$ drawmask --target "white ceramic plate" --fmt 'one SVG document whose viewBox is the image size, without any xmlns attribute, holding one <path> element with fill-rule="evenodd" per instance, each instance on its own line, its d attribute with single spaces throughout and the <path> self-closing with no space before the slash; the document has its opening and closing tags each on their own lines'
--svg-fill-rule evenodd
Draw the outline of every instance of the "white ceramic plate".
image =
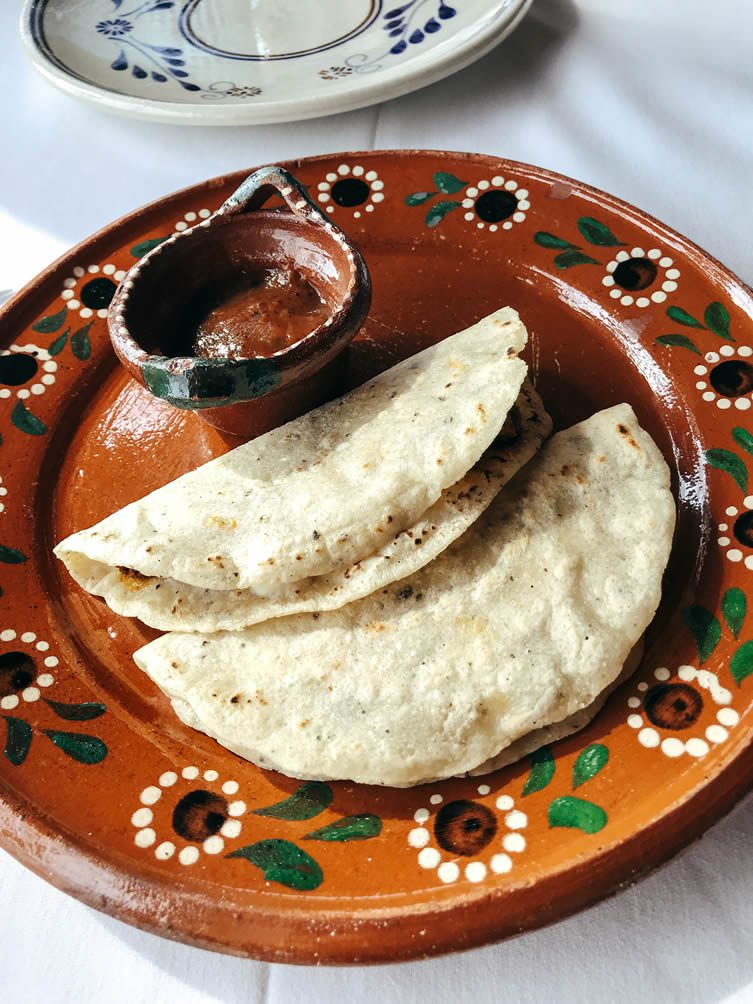
<svg viewBox="0 0 753 1004">
<path fill-rule="evenodd" d="M 220 0 L 84 0 L 27 0 L 22 17 L 22 34 L 29 57 L 44 76 L 66 92 L 118 112 L 146 119 L 194 124 L 241 125 L 289 121 L 345 111 L 397 97 L 454 73 L 487 53 L 518 25 L 533 0 Z"/>
</svg>

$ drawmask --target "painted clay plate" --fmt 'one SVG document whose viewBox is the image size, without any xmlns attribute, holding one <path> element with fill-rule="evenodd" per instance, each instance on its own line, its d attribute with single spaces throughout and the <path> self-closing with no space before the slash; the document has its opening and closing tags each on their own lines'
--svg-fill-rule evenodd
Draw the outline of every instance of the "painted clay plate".
<svg viewBox="0 0 753 1004">
<path fill-rule="evenodd" d="M 347 0 L 316 0 L 302 5 L 301 0 L 221 0 L 93 0 L 72 4 L 67 0 L 27 0 L 22 21 L 22 33 L 28 55 L 45 77 L 65 91 L 118 112 L 151 119 L 198 124 L 236 125 L 296 120 L 345 111 L 397 97 L 448 76 L 486 54 L 517 26 L 533 0 Z"/>
<path fill-rule="evenodd" d="M 753 299 L 742 283 L 688 241 L 623 202 L 544 170 L 488 157 L 427 152 L 377 153 L 319 157 L 288 165 L 362 248 L 374 279 L 373 313 L 350 353 L 350 381 L 355 382 L 511 302 L 530 327 L 530 368 L 559 428 L 624 399 L 632 404 L 671 464 L 680 518 L 663 597 L 641 667 L 585 731 L 493 775 L 400 790 L 337 784 L 304 784 L 255 768 L 179 722 L 165 699 L 131 661 L 131 653 L 155 634 L 80 591 L 50 554 L 54 542 L 202 463 L 227 448 L 197 417 L 151 399 L 116 364 L 106 333 L 106 311 L 119 277 L 154 243 L 208 216 L 239 184 L 241 174 L 197 185 L 122 219 L 67 254 L 3 309 L 0 365 L 2 623 L 0 627 L 0 838 L 7 849 L 39 874 L 86 902 L 141 927 L 199 945 L 267 959 L 302 962 L 358 962 L 402 959 L 467 947 L 541 925 L 602 897 L 669 857 L 728 809 L 753 781 L 748 749 L 753 728 L 753 616 L 748 599 L 753 578 Z"/>
</svg>

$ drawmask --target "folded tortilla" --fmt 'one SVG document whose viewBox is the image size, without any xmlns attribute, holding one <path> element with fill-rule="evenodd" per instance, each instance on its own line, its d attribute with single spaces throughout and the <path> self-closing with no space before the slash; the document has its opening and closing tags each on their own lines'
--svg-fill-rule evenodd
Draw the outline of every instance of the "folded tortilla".
<svg viewBox="0 0 753 1004">
<path fill-rule="evenodd" d="M 642 660 L 645 648 L 644 642 L 641 638 L 632 649 L 618 677 L 586 707 L 560 721 L 538 728 L 514 741 L 497 755 L 469 772 L 469 776 L 478 776 L 492 772 L 514 763 L 548 745 L 552 744 L 582 730 L 598 715 L 612 692 L 636 672 Z"/>
<path fill-rule="evenodd" d="M 262 597 L 294 596 L 297 582 L 343 570 L 385 547 L 402 531 L 415 525 L 446 489 L 458 482 L 493 443 L 518 396 L 528 367 L 518 356 L 528 336 L 516 312 L 506 307 L 469 328 L 408 359 L 346 395 L 244 445 L 131 504 L 91 528 L 72 535 L 54 548 L 73 576 L 86 589 L 105 581 L 108 573 L 121 568 L 124 583 L 137 592 L 151 577 L 215 591 L 249 590 Z"/>
<path fill-rule="evenodd" d="M 676 519 L 666 462 L 627 404 L 603 411 L 552 438 L 460 539 L 416 574 L 338 610 L 273 619 L 242 631 L 204 635 L 170 632 L 138 651 L 133 658 L 171 699 L 180 718 L 254 763 L 300 778 L 343 779 L 402 787 L 465 773 L 491 760 L 520 738 L 588 708 L 613 682 L 656 611 Z"/>
<path fill-rule="evenodd" d="M 497 439 L 462 479 L 442 492 L 438 500 L 413 524 L 374 553 L 343 569 L 295 583 L 288 593 L 276 598 L 261 597 L 252 590 L 206 590 L 167 578 L 135 578 L 132 573 L 78 556 L 70 566 L 76 580 L 91 593 L 102 596 L 117 614 L 136 617 L 159 630 L 211 631 L 240 629 L 277 616 L 334 609 L 381 589 L 409 575 L 433 560 L 477 519 L 498 492 L 535 453 L 551 432 L 551 421 L 538 395 L 527 380 Z"/>
</svg>

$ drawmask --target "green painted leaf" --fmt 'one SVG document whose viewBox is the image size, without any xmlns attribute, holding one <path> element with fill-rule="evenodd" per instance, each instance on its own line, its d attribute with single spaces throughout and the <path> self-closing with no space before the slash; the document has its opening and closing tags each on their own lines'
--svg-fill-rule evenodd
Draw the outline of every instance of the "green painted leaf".
<svg viewBox="0 0 753 1004">
<path fill-rule="evenodd" d="M 578 250 L 566 250 L 559 254 L 554 259 L 554 263 L 558 269 L 563 270 L 581 264 L 600 264 L 596 260 Z"/>
<path fill-rule="evenodd" d="M 606 812 L 596 804 L 573 796 L 562 796 L 552 801 L 548 810 L 548 821 L 550 827 L 560 827 L 577 828 L 587 834 L 593 834 L 600 831 L 606 824 L 608 820 Z"/>
<path fill-rule="evenodd" d="M 18 766 L 23 763 L 28 753 L 32 739 L 32 730 L 28 723 L 21 719 L 5 715 L 6 729 L 6 740 L 4 750 L 4 755 L 13 765 Z"/>
<path fill-rule="evenodd" d="M 331 804 L 333 797 L 332 789 L 325 782 L 313 781 L 305 783 L 288 798 L 271 806 L 253 810 L 254 814 L 288 820 L 302 820 L 311 818 L 319 814 Z"/>
<path fill-rule="evenodd" d="M 20 564 L 28 561 L 27 556 L 17 549 L 1 545 L 0 546 L 0 562 L 7 564 Z"/>
<path fill-rule="evenodd" d="M 572 243 L 551 233 L 539 231 L 534 236 L 534 241 L 540 246 L 551 249 L 577 249 L 579 246 Z"/>
<path fill-rule="evenodd" d="M 721 608 L 725 623 L 733 635 L 737 639 L 742 628 L 747 613 L 747 601 L 746 596 L 742 589 L 733 586 L 725 592 L 722 599 Z"/>
<path fill-rule="evenodd" d="M 243 858 L 262 870 L 266 880 L 276 882 L 293 889 L 308 891 L 317 888 L 323 880 L 323 874 L 320 866 L 314 859 L 294 843 L 280 839 L 267 839 L 243 847 L 225 856 L 229 858 Z"/>
<path fill-rule="evenodd" d="M 11 421 L 14 426 L 24 433 L 31 435 L 42 435 L 46 433 L 47 429 L 46 425 L 30 411 L 25 405 L 23 401 L 18 400 L 11 414 Z"/>
<path fill-rule="evenodd" d="M 100 716 L 106 712 L 106 705 L 97 702 L 69 703 L 56 702 L 45 698 L 45 703 L 52 709 L 57 716 L 65 720 L 74 721 L 85 721 L 94 719 Z"/>
<path fill-rule="evenodd" d="M 701 329 L 705 328 L 697 319 L 681 307 L 675 306 L 669 306 L 666 311 L 667 316 L 675 322 L 681 325 Z"/>
<path fill-rule="evenodd" d="M 52 342 L 48 348 L 48 351 L 51 356 L 57 356 L 63 349 L 67 342 L 70 331 L 69 327 Z"/>
<path fill-rule="evenodd" d="M 600 221 L 590 217 L 581 217 L 578 221 L 578 229 L 585 239 L 594 245 L 607 247 L 616 246 L 622 246 L 624 242 L 619 241 L 608 227 Z"/>
<path fill-rule="evenodd" d="M 693 636 L 698 650 L 699 660 L 702 665 L 711 656 L 721 638 L 721 627 L 717 618 L 708 610 L 700 605 L 693 605 L 683 610 L 683 617 Z"/>
<path fill-rule="evenodd" d="M 33 331 L 41 333 L 51 333 L 56 331 L 63 325 L 68 313 L 67 307 L 63 307 L 58 313 L 44 317 L 31 327 Z"/>
<path fill-rule="evenodd" d="M 436 227 L 444 218 L 451 211 L 461 206 L 461 203 L 456 201 L 439 201 L 432 206 L 428 211 L 426 215 L 425 220 L 427 227 L 432 228 Z"/>
<path fill-rule="evenodd" d="M 730 660 L 730 671 L 737 685 L 740 686 L 741 682 L 753 673 L 753 641 L 748 641 L 739 647 Z"/>
<path fill-rule="evenodd" d="M 733 439 L 741 448 L 750 454 L 753 454 L 753 436 L 746 430 L 740 427 L 734 427 L 732 433 Z"/>
<path fill-rule="evenodd" d="M 405 204 L 409 206 L 418 206 L 423 204 L 437 194 L 436 192 L 417 192 L 406 197 Z"/>
<path fill-rule="evenodd" d="M 666 346 L 673 347 L 682 347 L 688 349 L 698 355 L 701 355 L 700 351 L 692 340 L 687 336 L 679 334 L 669 334 L 671 335 L 660 336 L 655 339 L 656 343 Z"/>
<path fill-rule="evenodd" d="M 71 350 L 78 360 L 85 361 L 91 356 L 91 346 L 88 334 L 93 322 L 89 323 L 76 331 L 71 338 Z"/>
<path fill-rule="evenodd" d="M 729 450 L 713 448 L 706 451 L 705 457 L 708 464 L 729 474 L 743 491 L 747 492 L 748 478 L 748 472 L 743 460 Z"/>
<path fill-rule="evenodd" d="M 608 761 L 609 757 L 609 752 L 606 746 L 594 742 L 580 753 L 573 766 L 572 785 L 574 790 L 592 778 L 602 770 Z"/>
<path fill-rule="evenodd" d="M 724 305 L 719 302 L 713 302 L 708 305 L 704 314 L 704 320 L 707 326 L 713 333 L 722 338 L 731 341 L 735 340 L 731 335 L 729 331 L 730 317 L 728 312 Z"/>
<path fill-rule="evenodd" d="M 382 825 L 381 819 L 377 816 L 372 814 L 358 814 L 340 819 L 335 822 L 306 834 L 304 839 L 316 840 L 332 842 L 341 842 L 370 839 L 377 836 L 381 833 Z"/>
<path fill-rule="evenodd" d="M 141 258 L 154 248 L 158 246 L 169 238 L 165 236 L 145 240 L 131 247 L 130 252 L 131 255 L 136 258 Z"/>
<path fill-rule="evenodd" d="M 452 174 L 445 172 L 436 172 L 433 176 L 434 183 L 439 191 L 444 194 L 454 194 L 461 190 L 467 183 L 462 181 Z"/>
<path fill-rule="evenodd" d="M 550 746 L 544 746 L 530 755 L 531 766 L 530 771 L 522 792 L 523 797 L 541 790 L 550 783 L 555 773 L 555 763 Z"/>
<path fill-rule="evenodd" d="M 97 764 L 104 760 L 108 753 L 108 749 L 105 743 L 100 739 L 92 735 L 54 730 L 44 730 L 45 735 L 68 756 L 80 763 L 90 765 Z"/>
</svg>

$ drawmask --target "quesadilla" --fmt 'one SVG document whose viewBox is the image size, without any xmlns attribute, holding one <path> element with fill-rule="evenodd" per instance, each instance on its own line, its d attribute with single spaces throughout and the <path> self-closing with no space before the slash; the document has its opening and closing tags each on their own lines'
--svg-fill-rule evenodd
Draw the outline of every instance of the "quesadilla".
<svg viewBox="0 0 753 1004">
<path fill-rule="evenodd" d="M 117 609 L 133 611 L 149 622 L 172 625 L 170 612 L 179 596 L 167 605 L 167 619 L 160 603 L 133 607 L 124 595 L 164 583 L 168 591 L 184 586 L 217 592 L 249 591 L 253 596 L 294 601 L 300 582 L 346 570 L 393 543 L 398 534 L 415 525 L 452 485 L 457 485 L 495 440 L 520 392 L 528 367 L 518 356 L 528 336 L 515 310 L 507 308 L 410 358 L 349 393 L 206 464 L 58 544 L 55 551 L 81 586 L 104 595 Z M 159 611 L 151 621 L 146 606 Z"/>
<path fill-rule="evenodd" d="M 458 541 L 418 572 L 341 609 L 270 620 L 242 631 L 208 634 L 168 633 L 135 653 L 135 660 L 168 696 L 181 719 L 252 762 L 298 778 L 349 779 L 362 783 L 407 786 L 473 771 L 531 732 L 562 722 L 592 705 L 613 683 L 656 611 L 676 519 L 666 462 L 627 404 L 603 411 L 552 438 Z"/>
<path fill-rule="evenodd" d="M 485 509 L 497 493 L 534 454 L 551 431 L 551 421 L 534 389 L 526 382 L 497 439 L 462 479 L 443 491 L 438 500 L 410 526 L 372 554 L 345 568 L 297 582 L 287 593 L 275 598 L 261 597 L 252 590 L 206 590 L 168 578 L 133 578 L 135 574 L 78 556 L 70 567 L 78 582 L 90 592 L 103 597 L 116 614 L 137 617 L 150 626 L 162 630 L 214 631 L 240 629 L 273 617 L 335 609 L 380 589 L 422 568 L 462 534 Z"/>
</svg>

